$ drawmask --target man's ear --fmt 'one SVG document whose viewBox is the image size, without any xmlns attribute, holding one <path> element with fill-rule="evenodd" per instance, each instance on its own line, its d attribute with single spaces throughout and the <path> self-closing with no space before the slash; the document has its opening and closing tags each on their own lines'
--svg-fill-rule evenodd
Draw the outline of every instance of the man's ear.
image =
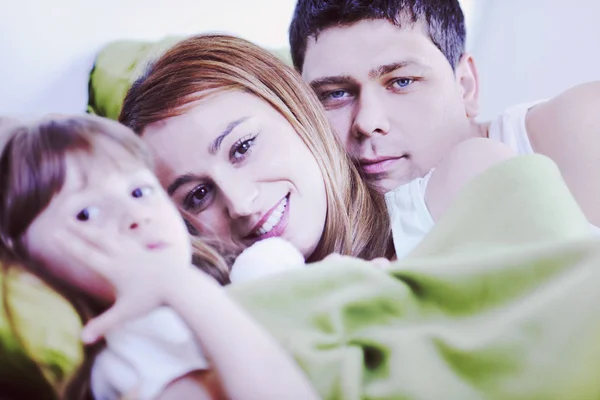
<svg viewBox="0 0 600 400">
<path fill-rule="evenodd" d="M 475 118 L 479 113 L 479 78 L 478 73 L 473 56 L 465 52 L 459 61 L 455 69 L 455 73 L 456 81 L 462 92 L 462 96 L 466 114 L 468 118 Z"/>
</svg>

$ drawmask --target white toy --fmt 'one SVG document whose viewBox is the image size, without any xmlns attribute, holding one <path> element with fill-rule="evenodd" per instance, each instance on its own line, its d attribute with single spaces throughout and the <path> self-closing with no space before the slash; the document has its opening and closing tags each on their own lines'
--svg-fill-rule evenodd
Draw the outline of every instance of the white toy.
<svg viewBox="0 0 600 400">
<path fill-rule="evenodd" d="M 282 238 L 274 237 L 257 242 L 243 251 L 236 259 L 231 269 L 230 276 L 231 283 L 236 283 L 258 279 L 258 278 L 293 269 L 303 268 L 305 264 L 304 258 L 298 249 L 297 249 L 290 243 Z"/>
</svg>

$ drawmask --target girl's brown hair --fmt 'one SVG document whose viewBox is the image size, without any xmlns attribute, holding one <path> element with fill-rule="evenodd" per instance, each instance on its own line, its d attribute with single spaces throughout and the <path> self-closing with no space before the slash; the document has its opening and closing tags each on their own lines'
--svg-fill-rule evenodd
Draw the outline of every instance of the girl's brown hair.
<svg viewBox="0 0 600 400">
<path fill-rule="evenodd" d="M 84 293 L 69 286 L 53 276 L 44 266 L 33 261 L 29 255 L 24 239 L 26 232 L 33 221 L 50 203 L 53 197 L 62 189 L 66 174 L 66 159 L 69 154 L 81 152 L 102 156 L 111 157 L 106 141 L 112 142 L 127 151 L 132 157 L 152 169 L 151 158 L 142 141 L 124 126 L 114 121 L 91 116 L 85 117 L 48 119 L 28 124 L 11 124 L 9 130 L 0 133 L 5 143 L 0 146 L 0 253 L 3 265 L 19 265 L 40 278 L 72 304 L 83 324 L 107 309 Z M 92 399 L 89 380 L 93 360 L 104 345 L 100 344 L 84 348 L 84 361 L 73 377 L 60 392 L 63 399 Z M 195 238 L 193 242 L 195 264 L 222 282 L 226 279 L 228 268 L 222 257 L 210 246 Z M 7 290 L 3 290 L 3 305 L 7 315 L 11 317 Z M 18 338 L 18 329 L 12 328 Z"/>
<path fill-rule="evenodd" d="M 240 90 L 248 92 L 267 102 L 287 119 L 314 156 L 324 177 L 327 199 L 327 216 L 325 228 L 320 243 L 308 261 L 317 261 L 332 253 L 339 253 L 367 259 L 393 255 L 390 224 L 383 197 L 367 186 L 336 137 L 315 94 L 296 72 L 270 53 L 243 39 L 224 35 L 201 35 L 184 40 L 175 45 L 147 69 L 144 75 L 133 84 L 125 98 L 119 120 L 141 135 L 148 125 L 175 116 L 183 114 L 192 107 L 194 102 L 216 91 Z"/>
</svg>

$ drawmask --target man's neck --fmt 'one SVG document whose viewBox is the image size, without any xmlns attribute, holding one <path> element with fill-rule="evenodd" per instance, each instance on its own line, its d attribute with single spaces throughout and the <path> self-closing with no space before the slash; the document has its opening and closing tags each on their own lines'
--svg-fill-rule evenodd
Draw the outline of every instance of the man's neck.
<svg viewBox="0 0 600 400">
<path fill-rule="evenodd" d="M 471 136 L 474 137 L 479 137 L 488 138 L 489 136 L 489 132 L 490 122 L 483 122 L 479 123 L 474 121 L 471 125 Z"/>
</svg>

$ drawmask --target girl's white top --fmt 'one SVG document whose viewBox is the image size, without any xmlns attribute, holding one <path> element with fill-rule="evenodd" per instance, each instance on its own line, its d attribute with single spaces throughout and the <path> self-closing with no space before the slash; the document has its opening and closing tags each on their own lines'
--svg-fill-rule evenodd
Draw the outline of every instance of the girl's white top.
<svg viewBox="0 0 600 400">
<path fill-rule="evenodd" d="M 92 369 L 91 384 L 94 397 L 99 400 L 116 400 L 125 397 L 143 400 L 156 398 L 171 382 L 193 371 L 207 369 L 209 365 L 195 336 L 175 311 L 168 307 L 161 307 L 140 318 L 130 322 L 111 332 L 106 337 L 107 347 L 98 355 Z M 258 242 L 241 253 L 234 263 L 230 276 L 232 283 L 254 280 L 261 277 L 304 266 L 304 258 L 297 249 L 283 239 L 272 238 Z"/>
</svg>

